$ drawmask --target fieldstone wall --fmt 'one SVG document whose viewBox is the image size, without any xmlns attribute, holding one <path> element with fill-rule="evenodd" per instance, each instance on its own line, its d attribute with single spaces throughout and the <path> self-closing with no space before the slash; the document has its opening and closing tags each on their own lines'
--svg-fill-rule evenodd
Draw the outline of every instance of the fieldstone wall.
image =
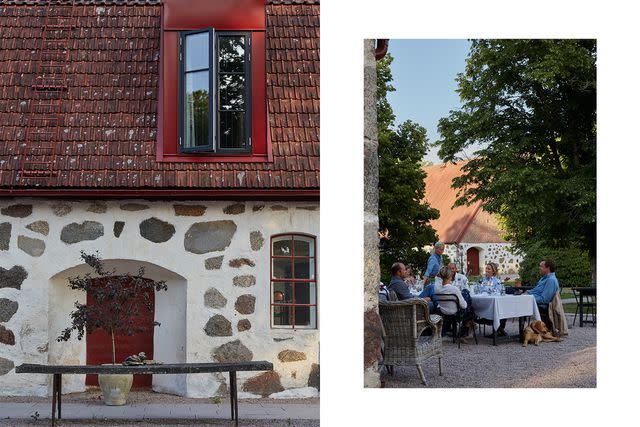
<svg viewBox="0 0 640 427">
<path fill-rule="evenodd" d="M 499 277 L 508 277 L 512 279 L 518 276 L 519 267 L 522 260 L 523 256 L 514 252 L 510 243 L 462 243 L 458 245 L 450 244 L 446 245 L 445 252 L 450 258 L 454 262 L 459 265 L 463 265 L 466 274 L 467 257 L 466 255 L 468 249 L 473 247 L 479 249 L 479 261 L 480 271 L 482 274 L 485 265 L 490 262 L 494 262 L 498 264 L 499 272 Z"/>
<path fill-rule="evenodd" d="M 84 342 L 56 343 L 59 326 L 68 321 L 68 310 L 59 308 L 71 306 L 77 297 L 66 288 L 66 277 L 82 270 L 80 251 L 96 252 L 113 266 L 147 265 L 159 279 L 164 271 L 176 278 L 172 296 L 156 299 L 156 319 L 161 315 L 163 325 L 156 329 L 154 347 L 161 345 L 176 331 L 184 336 L 184 348 L 175 349 L 175 357 L 164 351 L 165 363 L 246 360 L 267 360 L 274 363 L 274 371 L 266 373 L 237 373 L 241 397 L 299 390 L 307 397 L 310 384 L 316 384 L 319 373 L 319 331 L 309 329 L 272 329 L 270 325 L 270 236 L 283 233 L 303 233 L 316 236 L 316 250 L 319 246 L 319 203 L 198 201 L 186 202 L 131 200 L 96 201 L 31 199 L 0 199 L 0 391 L 0 395 L 46 395 L 50 388 L 48 376 L 15 375 L 14 367 L 22 363 L 85 363 Z M 190 375 L 179 386 L 167 381 L 154 382 L 154 388 L 195 397 L 206 397 L 229 390 L 224 375 L 207 376 Z M 69 378 L 63 382 L 63 393 L 84 389 L 83 380 Z"/>
<path fill-rule="evenodd" d="M 381 323 L 378 314 L 379 263 L 378 238 L 378 153 L 376 99 L 376 62 L 374 54 L 375 40 L 367 39 L 364 43 L 364 332 L 364 387 L 380 387 L 380 377 L 378 371 L 378 360 L 380 356 L 381 342 Z"/>
</svg>

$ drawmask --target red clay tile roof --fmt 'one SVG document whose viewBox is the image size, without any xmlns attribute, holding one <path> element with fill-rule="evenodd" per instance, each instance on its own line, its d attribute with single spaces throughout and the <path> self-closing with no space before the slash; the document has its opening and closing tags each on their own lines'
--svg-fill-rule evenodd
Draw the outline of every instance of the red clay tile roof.
<svg viewBox="0 0 640 427">
<path fill-rule="evenodd" d="M 465 162 L 459 162 L 455 164 L 439 164 L 426 167 L 427 178 L 425 179 L 426 189 L 426 200 L 430 206 L 440 211 L 440 217 L 430 222 L 437 232 L 440 240 L 446 243 L 500 243 L 505 241 L 501 236 L 502 232 L 495 218 L 481 209 L 481 203 L 477 202 L 469 206 L 463 206 L 452 208 L 457 198 L 457 190 L 451 188 L 452 180 L 462 174 L 461 169 Z"/>
<path fill-rule="evenodd" d="M 155 158 L 160 28 L 160 6 L 157 1 L 122 0 L 77 2 L 73 13 L 76 27 L 68 41 L 70 47 L 68 60 L 46 62 L 37 50 L 47 7 L 42 5 L 16 6 L 20 1 L 0 1 L 0 124 L 0 189 L 37 187 L 42 188 L 115 189 L 136 188 L 157 189 L 186 188 L 210 190 L 319 190 L 319 2 L 269 0 L 266 9 L 266 60 L 267 96 L 273 161 L 260 163 L 156 163 Z M 43 140 L 43 153 L 47 154 L 46 142 L 53 142 L 48 155 L 55 154 L 55 176 L 47 179 L 19 176 L 26 138 Z M 48 93 L 63 85 L 68 87 L 59 107 L 61 113 L 47 114 L 43 93 L 38 93 L 33 87 L 47 87 Z M 37 77 L 36 66 L 64 67 L 66 81 L 44 81 Z M 60 123 L 57 132 L 36 134 L 45 124 Z M 97 15 L 97 5 L 110 4 L 110 15 Z M 63 28 L 69 20 L 56 19 Z M 34 104 L 43 111 L 32 111 Z"/>
</svg>

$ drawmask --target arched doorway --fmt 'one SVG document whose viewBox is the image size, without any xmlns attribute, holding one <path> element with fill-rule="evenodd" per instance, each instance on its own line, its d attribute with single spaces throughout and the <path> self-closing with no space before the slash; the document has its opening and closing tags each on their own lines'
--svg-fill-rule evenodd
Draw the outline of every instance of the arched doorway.
<svg viewBox="0 0 640 427">
<path fill-rule="evenodd" d="M 147 290 L 146 297 L 152 304 L 150 312 L 142 302 L 143 295 L 139 295 L 134 304 L 138 305 L 138 315 L 134 321 L 135 327 L 142 330 L 130 336 L 120 335 L 115 336 L 116 363 L 120 363 L 128 356 L 144 352 L 149 359 L 153 359 L 154 345 L 154 320 L 155 292 Z M 91 365 L 98 365 L 112 362 L 112 347 L 111 336 L 105 331 L 101 329 L 88 334 L 86 340 L 86 364 Z M 133 388 L 149 388 L 152 384 L 152 375 L 139 375 L 134 375 Z M 92 279 L 92 286 L 105 287 L 110 277 Z M 98 386 L 97 374 L 86 375 L 86 385 Z M 87 293 L 87 306 L 92 308 L 96 303 L 91 295 Z"/>
<path fill-rule="evenodd" d="M 480 275 L 479 268 L 479 250 L 474 247 L 468 249 L 466 254 L 467 262 L 467 275 Z"/>
</svg>

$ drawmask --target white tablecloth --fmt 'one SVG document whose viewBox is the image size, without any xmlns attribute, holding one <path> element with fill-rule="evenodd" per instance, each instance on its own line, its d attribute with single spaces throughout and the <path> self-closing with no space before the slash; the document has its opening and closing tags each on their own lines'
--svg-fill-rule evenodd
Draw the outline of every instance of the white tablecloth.
<svg viewBox="0 0 640 427">
<path fill-rule="evenodd" d="M 541 320 L 538 308 L 535 299 L 532 295 L 490 295 L 481 294 L 477 295 L 472 295 L 472 303 L 476 316 L 480 318 L 493 319 L 493 325 L 496 330 L 499 328 L 500 319 L 512 318 L 523 316 L 532 316 L 537 320 Z"/>
</svg>

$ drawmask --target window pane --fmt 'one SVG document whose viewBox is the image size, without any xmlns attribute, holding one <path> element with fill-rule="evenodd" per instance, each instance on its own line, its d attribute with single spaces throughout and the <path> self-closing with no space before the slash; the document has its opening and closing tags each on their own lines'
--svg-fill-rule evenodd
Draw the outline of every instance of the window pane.
<svg viewBox="0 0 640 427">
<path fill-rule="evenodd" d="M 220 112 L 220 148 L 245 148 L 244 123 L 244 119 L 245 113 L 241 112 Z"/>
<path fill-rule="evenodd" d="M 292 265 L 290 259 L 273 259 L 272 274 L 274 278 L 282 279 L 287 278 L 292 278 Z"/>
<path fill-rule="evenodd" d="M 295 285 L 295 292 L 296 304 L 316 304 L 316 291 L 315 282 L 296 282 Z"/>
<path fill-rule="evenodd" d="M 273 295 L 272 296 L 272 302 L 277 304 L 280 303 L 293 303 L 293 284 L 290 282 L 272 282 Z"/>
<path fill-rule="evenodd" d="M 185 138 L 184 147 L 190 147 L 205 146 L 209 145 L 209 71 L 198 72 L 188 73 L 185 76 L 185 116 L 184 120 L 185 128 Z"/>
<path fill-rule="evenodd" d="M 308 238 L 300 237 L 296 237 L 296 239 L 294 242 L 295 256 L 314 256 L 313 249 L 313 243 L 312 239 Z"/>
<path fill-rule="evenodd" d="M 295 327 L 315 327 L 316 320 L 315 312 L 317 307 L 295 307 Z"/>
<path fill-rule="evenodd" d="M 244 72 L 244 66 L 245 44 L 244 36 L 218 36 L 219 62 L 219 67 L 221 72 Z"/>
<path fill-rule="evenodd" d="M 314 263 L 313 259 L 294 259 L 295 271 L 295 279 L 315 279 Z"/>
<path fill-rule="evenodd" d="M 209 35 L 208 31 L 203 33 L 200 33 L 188 35 L 185 38 L 186 47 L 185 52 L 185 71 L 188 71 L 209 68 Z"/>
<path fill-rule="evenodd" d="M 291 325 L 292 323 L 291 321 L 292 307 L 273 306 L 272 308 L 273 312 L 272 319 L 274 325 Z"/>
<path fill-rule="evenodd" d="M 290 236 L 285 236 L 287 237 L 282 237 L 277 240 L 274 239 L 273 244 L 273 256 L 291 256 L 292 254 L 291 245 L 292 241 Z"/>
<path fill-rule="evenodd" d="M 245 78 L 243 75 L 231 74 L 220 74 L 219 81 L 220 105 L 218 110 L 244 110 L 245 104 L 244 100 L 245 84 Z"/>
</svg>

